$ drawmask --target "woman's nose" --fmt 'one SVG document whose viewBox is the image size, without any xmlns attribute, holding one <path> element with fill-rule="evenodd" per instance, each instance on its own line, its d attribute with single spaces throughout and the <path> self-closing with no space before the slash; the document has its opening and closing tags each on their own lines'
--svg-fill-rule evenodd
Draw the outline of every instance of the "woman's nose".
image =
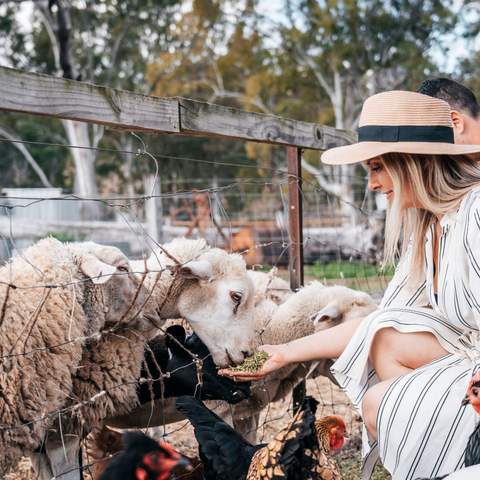
<svg viewBox="0 0 480 480">
<path fill-rule="evenodd" d="M 373 177 L 369 177 L 368 180 L 368 188 L 370 191 L 374 191 L 380 189 L 381 187 L 381 185 L 374 179 L 371 178 Z"/>
</svg>

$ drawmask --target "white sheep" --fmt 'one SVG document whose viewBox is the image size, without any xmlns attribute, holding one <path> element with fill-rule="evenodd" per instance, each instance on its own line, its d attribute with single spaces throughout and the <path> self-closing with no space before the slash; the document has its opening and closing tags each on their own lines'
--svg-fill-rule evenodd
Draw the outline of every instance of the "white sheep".
<svg viewBox="0 0 480 480">
<path fill-rule="evenodd" d="M 131 267 L 147 291 L 143 312 L 145 317 L 154 319 L 156 327 L 162 328 L 167 318 L 185 318 L 210 351 L 216 364 L 223 366 L 241 362 L 253 349 L 255 337 L 253 310 L 253 285 L 247 274 L 245 263 L 240 255 L 227 253 L 220 249 L 208 247 L 204 240 L 177 239 L 156 249 L 147 260 L 131 261 Z M 101 428 L 106 418 L 124 415 L 136 407 L 138 401 L 136 391 L 146 342 L 150 337 L 150 332 L 140 332 L 135 328 L 127 328 L 119 332 L 105 335 L 88 343 L 84 347 L 81 363 L 82 367 L 75 377 L 72 391 L 75 398 L 82 401 L 95 398 L 95 408 L 90 405 L 81 409 L 79 416 L 63 419 L 46 441 L 48 461 L 43 456 L 36 459 L 36 473 L 43 472 L 41 479 L 67 472 L 71 473 L 61 478 L 78 480 L 78 450 L 81 436 Z M 66 438 L 60 438 L 59 432 L 68 433 L 69 454 L 66 460 L 63 450 Z"/>
<path fill-rule="evenodd" d="M 319 282 L 312 282 L 291 296 L 279 307 L 267 298 L 261 303 L 255 309 L 256 328 L 262 344 L 275 344 L 286 343 L 313 333 L 318 330 L 330 327 L 342 322 L 366 316 L 378 307 L 368 294 L 340 286 L 325 287 Z M 313 378 L 321 374 L 331 378 L 329 368 L 332 360 L 324 359 L 313 366 L 309 363 L 288 366 L 270 375 L 264 380 L 252 383 L 252 397 L 233 406 L 233 422 L 236 429 L 250 440 L 254 442 L 260 411 L 269 403 L 285 398 L 300 381 L 308 374 Z"/>
<path fill-rule="evenodd" d="M 268 273 L 249 269 L 248 274 L 252 281 L 254 286 L 255 295 L 254 296 L 254 303 L 256 307 L 263 300 L 268 299 L 279 305 L 292 295 L 292 292 L 288 282 L 277 276 L 277 268 L 273 267 Z"/>
<path fill-rule="evenodd" d="M 247 274 L 245 262 L 240 254 L 230 254 L 218 248 L 210 248 L 203 239 L 195 240 L 179 238 L 154 251 L 146 262 L 141 260 L 132 263 L 132 267 L 141 276 L 146 268 L 147 274 L 145 285 L 152 294 L 146 305 L 146 313 L 153 309 L 162 319 L 184 318 L 209 349 L 215 362 L 219 366 L 241 363 L 252 350 L 255 344 L 254 317 L 254 293 L 252 281 Z"/>
<path fill-rule="evenodd" d="M 131 304 L 143 302 L 144 298 L 138 290 L 140 281 L 132 274 L 128 274 L 128 261 L 117 248 L 98 245 L 91 242 L 80 244 L 64 244 L 52 238 L 47 238 L 26 249 L 24 253 L 16 256 L 0 269 L 0 394 L 2 405 L 0 412 L 0 475 L 15 465 L 19 458 L 39 447 L 46 431 L 57 417 L 57 412 L 71 403 L 74 378 L 78 371 L 86 338 L 108 328 L 113 328 L 121 317 L 126 323 L 133 319 L 128 310 Z M 144 319 L 140 317 L 132 320 L 140 327 Z"/>
<path fill-rule="evenodd" d="M 228 254 L 222 250 L 208 247 L 203 240 L 177 239 L 153 252 L 148 260 L 131 262 L 132 267 L 142 279 L 147 292 L 144 308 L 147 317 L 156 316 L 155 326 L 162 327 L 168 318 L 184 317 L 207 346 L 217 364 L 228 365 L 232 360 L 238 363 L 252 350 L 254 337 L 253 290 L 243 259 L 235 254 Z M 140 335 L 138 329 L 128 328 L 120 333 L 107 334 L 85 345 L 81 369 L 75 377 L 73 393 L 80 399 L 89 399 L 103 390 L 109 393 L 96 401 L 96 408 L 84 411 L 82 418 L 84 429 L 88 431 L 98 427 L 105 418 L 128 413 L 137 403 L 136 386 L 144 353 L 145 342 L 150 336 Z"/>
</svg>

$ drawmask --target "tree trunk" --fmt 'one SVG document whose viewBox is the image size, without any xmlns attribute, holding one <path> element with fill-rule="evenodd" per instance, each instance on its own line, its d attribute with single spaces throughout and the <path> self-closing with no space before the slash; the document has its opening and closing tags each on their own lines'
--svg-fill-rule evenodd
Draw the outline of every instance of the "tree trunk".
<svg viewBox="0 0 480 480">
<path fill-rule="evenodd" d="M 82 148 L 72 148 L 71 151 L 73 157 L 75 168 L 74 194 L 86 199 L 89 198 L 96 198 L 98 195 L 98 190 L 96 182 L 95 167 L 96 151 Z M 62 122 L 66 131 L 69 144 L 84 147 L 91 147 L 87 123 L 64 120 Z M 99 202 L 82 202 L 81 207 L 81 216 L 82 220 L 99 220 L 101 217 L 101 208 Z"/>
<path fill-rule="evenodd" d="M 32 156 L 26 147 L 23 143 L 19 143 L 20 138 L 17 136 L 8 132 L 8 131 L 1 127 L 0 128 L 0 132 L 3 136 L 12 141 L 12 145 L 17 148 L 38 176 L 44 187 L 49 188 L 53 188 L 47 177 L 41 168 Z"/>
<path fill-rule="evenodd" d="M 148 242 L 151 247 L 155 247 L 155 242 L 160 243 L 162 239 L 162 226 L 163 222 L 162 213 L 162 204 L 160 196 L 161 192 L 160 183 L 160 177 L 155 178 L 155 175 L 148 175 L 143 178 L 143 180 L 145 191 L 145 196 L 153 195 L 145 203 L 145 213 L 147 226 Z"/>
</svg>

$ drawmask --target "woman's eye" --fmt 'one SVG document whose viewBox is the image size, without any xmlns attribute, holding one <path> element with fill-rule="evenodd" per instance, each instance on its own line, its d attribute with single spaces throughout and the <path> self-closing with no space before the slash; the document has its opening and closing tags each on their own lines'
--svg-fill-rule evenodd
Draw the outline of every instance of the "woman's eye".
<svg viewBox="0 0 480 480">
<path fill-rule="evenodd" d="M 372 173 L 373 172 L 377 172 L 381 171 L 381 166 L 375 166 L 371 168 Z"/>
</svg>

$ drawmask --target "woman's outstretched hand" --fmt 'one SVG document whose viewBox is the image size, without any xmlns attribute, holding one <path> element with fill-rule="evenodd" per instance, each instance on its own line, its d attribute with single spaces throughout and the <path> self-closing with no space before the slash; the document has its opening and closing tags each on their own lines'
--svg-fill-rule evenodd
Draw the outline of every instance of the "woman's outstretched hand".
<svg viewBox="0 0 480 480">
<path fill-rule="evenodd" d="M 219 370 L 219 375 L 230 377 L 236 381 L 252 381 L 259 380 L 271 373 L 285 366 L 289 363 L 286 357 L 286 344 L 280 345 L 262 345 L 259 349 L 265 351 L 270 357 L 265 362 L 260 369 L 254 372 L 252 371 L 237 371 L 226 369 Z"/>
</svg>

